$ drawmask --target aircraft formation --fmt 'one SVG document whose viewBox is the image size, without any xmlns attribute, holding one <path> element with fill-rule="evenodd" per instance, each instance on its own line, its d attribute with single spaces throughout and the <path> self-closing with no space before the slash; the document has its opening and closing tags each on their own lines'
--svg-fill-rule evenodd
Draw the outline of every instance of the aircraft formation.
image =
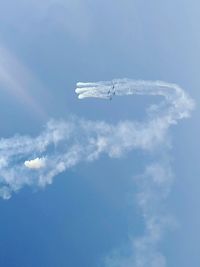
<svg viewBox="0 0 200 267">
<path fill-rule="evenodd" d="M 89 97 L 101 98 L 110 100 L 111 101 L 116 94 L 116 91 L 114 82 L 106 82 L 90 83 L 86 83 L 78 82 L 77 85 L 77 87 L 75 91 L 78 95 L 78 98 L 81 99 Z"/>
</svg>

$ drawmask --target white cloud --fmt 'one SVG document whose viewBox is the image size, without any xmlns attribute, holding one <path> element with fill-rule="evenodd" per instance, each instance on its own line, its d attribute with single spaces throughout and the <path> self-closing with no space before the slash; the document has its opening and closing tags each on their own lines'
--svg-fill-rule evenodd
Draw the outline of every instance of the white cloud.
<svg viewBox="0 0 200 267">
<path fill-rule="evenodd" d="M 46 163 L 46 162 L 45 158 L 34 158 L 36 159 L 25 161 L 24 164 L 25 166 L 30 169 L 34 169 L 37 170 L 45 167 Z"/>
</svg>

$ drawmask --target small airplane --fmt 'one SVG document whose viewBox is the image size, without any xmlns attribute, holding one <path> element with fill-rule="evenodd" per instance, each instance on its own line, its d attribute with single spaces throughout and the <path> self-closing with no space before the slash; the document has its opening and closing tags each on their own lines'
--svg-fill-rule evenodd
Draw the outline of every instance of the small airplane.
<svg viewBox="0 0 200 267">
<path fill-rule="evenodd" d="M 109 89 L 108 93 L 107 91 L 108 95 L 108 99 L 111 101 L 113 97 L 116 93 L 115 92 L 114 84 L 113 84 L 111 89 Z"/>
</svg>

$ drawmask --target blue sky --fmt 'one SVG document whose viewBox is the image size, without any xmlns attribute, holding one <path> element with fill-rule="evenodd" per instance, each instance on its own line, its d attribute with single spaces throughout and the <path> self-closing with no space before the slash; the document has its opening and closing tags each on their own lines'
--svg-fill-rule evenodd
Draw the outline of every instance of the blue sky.
<svg viewBox="0 0 200 267">
<path fill-rule="evenodd" d="M 138 267 L 130 255 L 130 241 L 144 235 L 145 224 L 141 209 L 137 202 L 137 194 L 141 187 L 134 177 L 142 174 L 149 162 L 159 162 L 161 157 L 166 157 L 173 174 L 173 184 L 167 197 L 163 202 L 162 211 L 175 221 L 156 246 L 166 260 L 166 266 L 198 267 L 200 263 L 198 244 L 200 239 L 199 190 L 199 107 L 199 53 L 200 49 L 198 1 L 182 1 L 178 0 L 160 1 L 85 1 L 43 0 L 39 2 L 31 1 L 13 0 L 11 5 L 8 1 L 1 1 L 0 6 L 0 103 L 1 137 L 6 139 L 17 135 L 34 137 L 41 134 L 50 119 L 67 121 L 73 116 L 94 122 L 103 120 L 112 125 L 128 120 L 142 122 L 147 118 L 146 110 L 150 105 L 159 103 L 162 98 L 147 96 L 117 97 L 110 101 L 94 99 L 78 100 L 74 90 L 78 81 L 99 81 L 125 77 L 133 79 L 152 80 L 162 80 L 178 84 L 196 101 L 196 108 L 189 119 L 180 121 L 169 129 L 166 142 L 170 140 L 171 148 L 166 148 L 164 143 L 157 150 L 150 153 L 139 149 L 124 154 L 119 158 L 111 158 L 104 154 L 91 163 L 83 162 L 56 176 L 52 184 L 42 188 L 35 186 L 23 188 L 8 200 L 0 200 L 0 262 L 2 266 L 42 266 L 81 266 Z M 105 260 L 114 256 L 118 263 Z M 161 262 L 153 267 L 162 267 Z M 143 257 L 149 259 L 144 252 Z"/>
</svg>

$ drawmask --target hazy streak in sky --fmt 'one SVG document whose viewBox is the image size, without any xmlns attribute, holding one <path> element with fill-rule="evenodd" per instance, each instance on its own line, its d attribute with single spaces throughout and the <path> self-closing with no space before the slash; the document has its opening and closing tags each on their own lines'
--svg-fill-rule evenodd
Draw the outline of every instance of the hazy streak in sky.
<svg viewBox="0 0 200 267">
<path fill-rule="evenodd" d="M 18 100 L 21 105 L 28 107 L 32 114 L 36 114 L 38 118 L 39 117 L 46 118 L 46 115 L 43 109 L 37 102 L 33 95 L 31 95 L 31 90 L 30 90 L 33 86 L 42 88 L 42 86 L 38 80 L 34 76 L 28 68 L 24 66 L 14 54 L 2 45 L 0 45 L 0 91 L 2 90 L 9 93 L 10 97 L 14 97 Z"/>
</svg>

